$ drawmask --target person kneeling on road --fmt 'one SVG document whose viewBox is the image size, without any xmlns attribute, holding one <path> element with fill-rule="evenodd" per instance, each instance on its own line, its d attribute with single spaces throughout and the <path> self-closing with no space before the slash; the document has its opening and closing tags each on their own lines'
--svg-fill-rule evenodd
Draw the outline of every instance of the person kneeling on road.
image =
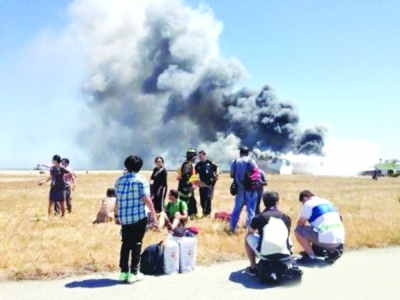
<svg viewBox="0 0 400 300">
<path fill-rule="evenodd" d="M 291 220 L 289 216 L 283 213 L 278 210 L 279 196 L 277 192 L 271 191 L 263 194 L 263 202 L 266 208 L 262 213 L 254 217 L 251 222 L 245 240 L 245 249 L 251 265 L 246 269 L 246 273 L 252 276 L 258 276 L 258 268 L 256 262 L 256 258 L 271 260 L 280 260 L 289 259 L 291 254 L 290 247 L 289 236 L 291 224 Z"/>
<path fill-rule="evenodd" d="M 159 220 L 160 227 L 167 226 L 168 230 L 173 230 L 179 227 L 184 225 L 188 218 L 188 210 L 187 203 L 184 201 L 179 199 L 179 192 L 174 189 L 170 189 L 168 196 L 169 202 L 165 205 L 164 210 L 160 215 L 160 222 Z"/>
<path fill-rule="evenodd" d="M 316 262 L 316 254 L 313 249 L 317 245 L 327 252 L 326 262 L 333 264 L 342 254 L 345 235 L 344 227 L 340 216 L 333 204 L 329 201 L 316 196 L 308 190 L 303 190 L 299 196 L 299 200 L 302 204 L 301 216 L 298 221 L 295 231 L 296 238 L 304 249 L 302 258 L 297 261 L 300 263 L 311 263 Z M 306 226 L 307 221 L 311 226 Z"/>
</svg>

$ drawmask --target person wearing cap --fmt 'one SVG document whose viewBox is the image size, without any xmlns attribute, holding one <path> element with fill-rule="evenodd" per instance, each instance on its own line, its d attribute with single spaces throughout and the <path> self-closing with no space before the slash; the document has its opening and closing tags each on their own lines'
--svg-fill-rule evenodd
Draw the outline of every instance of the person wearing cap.
<svg viewBox="0 0 400 300">
<path fill-rule="evenodd" d="M 298 260 L 301 263 L 311 263 L 316 262 L 316 256 L 313 249 L 313 245 L 319 246 L 326 250 L 327 254 L 327 262 L 332 264 L 334 262 L 342 255 L 342 249 L 345 238 L 345 232 L 341 217 L 337 210 L 331 202 L 314 195 L 314 194 L 306 189 L 299 194 L 299 200 L 302 204 L 301 215 L 297 223 L 295 234 L 297 241 L 300 243 L 304 250 L 302 258 Z"/>
<path fill-rule="evenodd" d="M 246 205 L 247 211 L 247 216 L 245 225 L 247 229 L 252 219 L 255 215 L 256 206 L 257 202 L 257 190 L 250 191 L 246 190 L 243 184 L 244 179 L 247 172 L 251 172 L 258 167 L 255 161 L 249 157 L 249 149 L 244 146 L 240 148 L 240 158 L 234 160 L 231 164 L 230 173 L 230 177 L 235 179 L 238 191 L 235 197 L 235 202 L 233 211 L 229 230 L 231 233 L 235 233 L 243 205 Z"/>
<path fill-rule="evenodd" d="M 284 261 L 289 258 L 291 254 L 289 237 L 291 225 L 291 220 L 289 216 L 278 210 L 279 200 L 279 193 L 272 191 L 263 194 L 262 199 L 266 209 L 262 213 L 255 216 L 252 220 L 247 232 L 245 240 L 245 249 L 251 265 L 246 269 L 246 273 L 252 276 L 258 276 L 258 268 L 256 262 L 256 258 L 271 260 L 277 260 Z M 263 235 L 267 232 L 263 229 L 268 223 L 275 230 L 269 235 Z M 281 242 L 278 244 L 275 242 L 277 241 Z"/>
<path fill-rule="evenodd" d="M 201 150 L 198 155 L 200 161 L 196 164 L 195 168 L 200 180 L 199 185 L 200 202 L 202 209 L 203 217 L 210 216 L 212 208 L 211 207 L 214 187 L 217 179 L 218 179 L 218 166 L 211 161 L 207 159 L 205 151 Z"/>
<path fill-rule="evenodd" d="M 195 218 L 197 215 L 197 202 L 194 195 L 194 191 L 196 184 L 197 180 L 195 168 L 194 164 L 197 154 L 197 150 L 194 148 L 189 148 L 186 154 L 186 161 L 181 165 L 180 172 L 179 185 L 178 183 L 179 198 L 187 203 L 188 207 L 188 213 L 191 219 Z"/>
</svg>

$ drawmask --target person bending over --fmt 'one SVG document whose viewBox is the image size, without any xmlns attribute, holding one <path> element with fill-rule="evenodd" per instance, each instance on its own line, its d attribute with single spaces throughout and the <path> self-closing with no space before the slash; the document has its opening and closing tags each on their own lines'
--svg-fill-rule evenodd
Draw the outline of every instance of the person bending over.
<svg viewBox="0 0 400 300">
<path fill-rule="evenodd" d="M 302 204 L 301 216 L 298 221 L 295 231 L 295 235 L 297 240 L 305 250 L 305 252 L 299 262 L 304 263 L 312 263 L 316 261 L 316 257 L 312 246 L 315 245 L 322 247 L 327 251 L 327 262 L 332 263 L 336 261 L 342 254 L 343 246 L 345 235 L 344 227 L 340 215 L 334 206 L 330 201 L 320 198 L 316 196 L 308 190 L 303 190 L 299 196 L 299 200 Z M 309 226 L 305 225 L 309 222 Z"/>
<path fill-rule="evenodd" d="M 258 276 L 258 268 L 256 262 L 256 258 L 271 260 L 280 260 L 289 259 L 291 254 L 289 236 L 291 224 L 291 220 L 289 216 L 278 210 L 279 199 L 279 195 L 277 192 L 271 191 L 263 194 L 263 202 L 266 208 L 264 211 L 253 218 L 249 227 L 245 240 L 245 249 L 251 265 L 246 269 L 246 273 L 252 276 Z"/>
</svg>

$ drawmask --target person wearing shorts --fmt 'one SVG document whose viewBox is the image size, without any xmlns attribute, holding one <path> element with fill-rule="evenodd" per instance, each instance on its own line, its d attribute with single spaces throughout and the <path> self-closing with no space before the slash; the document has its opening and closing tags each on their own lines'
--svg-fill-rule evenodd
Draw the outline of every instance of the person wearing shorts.
<svg viewBox="0 0 400 300">
<path fill-rule="evenodd" d="M 296 238 L 304 249 L 302 258 L 298 260 L 301 263 L 311 263 L 316 262 L 316 256 L 312 247 L 314 244 L 323 248 L 327 251 L 327 256 L 326 260 L 331 264 L 337 260 L 342 254 L 342 249 L 345 237 L 344 227 L 340 215 L 334 206 L 330 201 L 320 198 L 316 196 L 308 190 L 303 190 L 298 197 L 303 206 L 301 211 L 301 215 L 297 223 L 295 234 Z"/>
<path fill-rule="evenodd" d="M 291 220 L 289 216 L 278 210 L 279 198 L 279 193 L 272 191 L 263 194 L 263 202 L 266 208 L 264 211 L 253 218 L 247 232 L 245 240 L 245 249 L 251 265 L 246 269 L 246 273 L 252 276 L 258 276 L 258 268 L 256 262 L 256 258 L 271 260 L 283 260 L 290 259 L 290 243 L 289 236 L 291 224 Z M 276 239 L 270 235 L 264 237 L 264 228 L 268 223 L 273 224 L 271 223 L 279 224 L 274 228 L 279 228 L 279 231 L 275 231 L 274 235 L 279 234 L 279 239 L 281 242 L 278 247 L 271 248 L 263 241 L 271 241 Z"/>
<path fill-rule="evenodd" d="M 58 155 L 54 155 L 52 159 L 52 163 L 53 165 L 50 169 L 50 176 L 46 180 L 39 182 L 39 186 L 42 186 L 45 182 L 51 181 L 51 185 L 49 194 L 48 217 L 50 217 L 51 212 L 54 208 L 55 203 L 59 203 L 61 210 L 61 218 L 65 217 L 65 208 L 66 192 L 66 188 L 64 180 L 64 175 L 71 172 L 65 168 L 61 164 L 61 157 Z"/>
</svg>

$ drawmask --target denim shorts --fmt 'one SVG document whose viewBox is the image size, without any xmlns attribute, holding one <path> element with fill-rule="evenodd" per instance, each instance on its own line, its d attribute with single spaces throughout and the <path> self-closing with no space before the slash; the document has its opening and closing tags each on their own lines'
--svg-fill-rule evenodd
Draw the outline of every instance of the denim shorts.
<svg viewBox="0 0 400 300">
<path fill-rule="evenodd" d="M 306 239 L 310 242 L 316 245 L 318 245 L 324 248 L 328 249 L 332 249 L 340 245 L 341 244 L 331 244 L 323 243 L 319 242 L 318 235 L 319 234 L 315 231 L 314 231 L 313 227 L 309 226 L 298 226 L 295 230 L 298 234 Z"/>
</svg>

